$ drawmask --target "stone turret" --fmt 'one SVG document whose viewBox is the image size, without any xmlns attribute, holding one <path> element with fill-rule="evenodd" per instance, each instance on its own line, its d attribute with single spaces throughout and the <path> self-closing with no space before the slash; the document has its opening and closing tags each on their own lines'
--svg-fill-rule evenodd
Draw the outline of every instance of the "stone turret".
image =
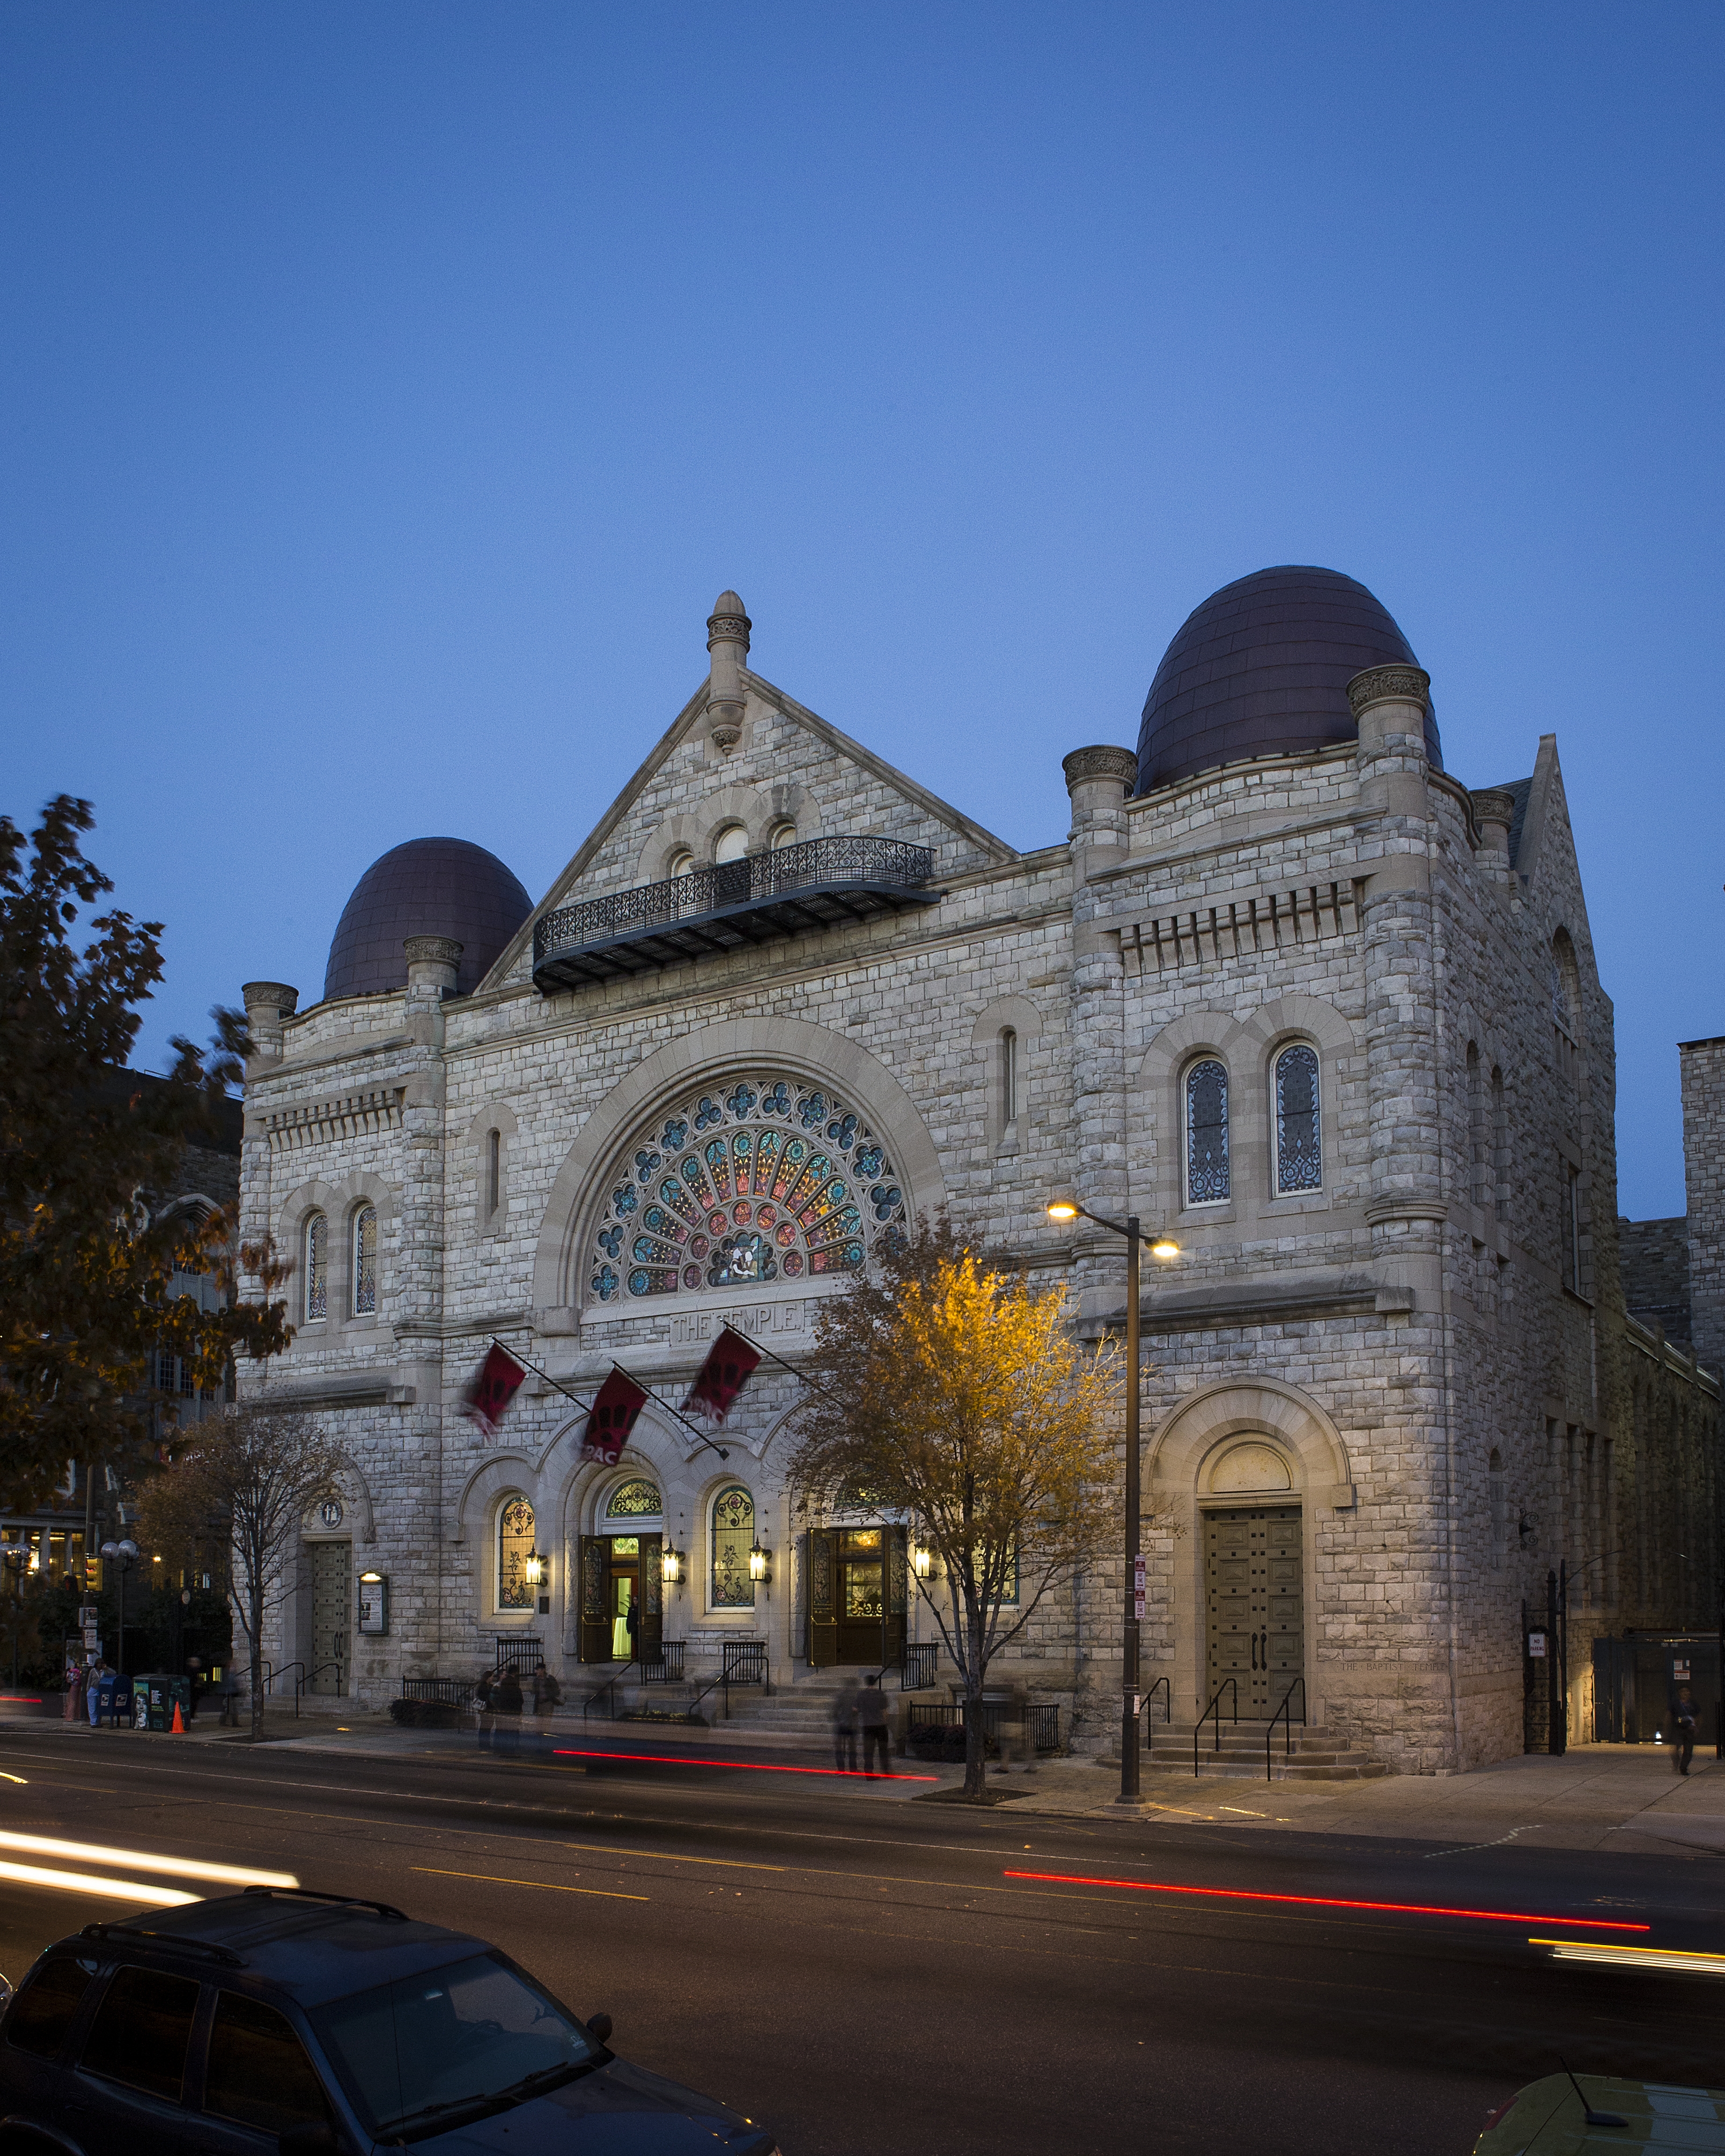
<svg viewBox="0 0 1725 2156">
<path fill-rule="evenodd" d="M 739 675 L 749 652 L 751 624 L 739 594 L 728 589 L 720 594 L 707 623 L 711 666 L 707 708 L 709 736 L 717 749 L 728 753 L 741 737 L 744 700 Z"/>
</svg>

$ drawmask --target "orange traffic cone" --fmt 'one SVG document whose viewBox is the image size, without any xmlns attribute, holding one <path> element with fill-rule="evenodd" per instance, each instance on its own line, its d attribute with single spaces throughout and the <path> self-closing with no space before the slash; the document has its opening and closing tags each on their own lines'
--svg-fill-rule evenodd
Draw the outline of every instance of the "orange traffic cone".
<svg viewBox="0 0 1725 2156">
<path fill-rule="evenodd" d="M 184 1733 L 185 1727 L 179 1702 L 176 1700 L 174 1707 L 171 1733 Z"/>
</svg>

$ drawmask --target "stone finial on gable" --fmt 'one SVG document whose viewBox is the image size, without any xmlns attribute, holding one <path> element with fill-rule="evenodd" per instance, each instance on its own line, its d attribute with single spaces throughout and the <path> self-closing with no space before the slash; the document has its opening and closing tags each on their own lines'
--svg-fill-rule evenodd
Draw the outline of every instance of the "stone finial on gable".
<svg viewBox="0 0 1725 2156">
<path fill-rule="evenodd" d="M 710 737 L 721 751 L 728 752 L 740 738 L 744 703 L 738 675 L 749 650 L 750 623 L 739 594 L 729 589 L 721 594 L 707 622 L 711 670 L 707 708 Z"/>
</svg>

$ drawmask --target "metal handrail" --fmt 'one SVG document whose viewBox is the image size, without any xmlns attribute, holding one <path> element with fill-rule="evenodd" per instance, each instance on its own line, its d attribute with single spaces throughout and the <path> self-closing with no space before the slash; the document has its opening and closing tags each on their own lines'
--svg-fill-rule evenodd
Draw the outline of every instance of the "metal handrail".
<svg viewBox="0 0 1725 2156">
<path fill-rule="evenodd" d="M 300 1699 L 316 1677 L 328 1669 L 336 1671 L 339 1688 L 345 1664 L 338 1660 L 318 1666 L 306 1672 L 295 1682 L 295 1717 L 299 1718 Z"/>
<path fill-rule="evenodd" d="M 1224 1680 L 1199 1718 L 1194 1732 L 1194 1779 L 1199 1777 L 1199 1738 L 1204 1722 L 1214 1711 L 1216 1717 L 1214 1751 L 1219 1753 L 1220 1731 L 1219 1702 L 1224 1691 L 1231 1691 L 1233 1696 L 1231 1719 L 1238 1725 L 1238 1698 L 1236 1681 L 1231 1676 Z"/>
<path fill-rule="evenodd" d="M 721 1691 L 724 1717 L 730 1720 L 729 1691 L 733 1683 L 742 1686 L 759 1682 L 764 1692 L 770 1695 L 771 1686 L 764 1641 L 727 1644 L 725 1649 L 721 1671 L 692 1696 L 685 1712 L 691 1717 L 706 1696 L 716 1688 Z M 759 1670 L 758 1676 L 738 1676 L 736 1672 L 744 1649 L 758 1650 Z M 747 1659 L 755 1659 L 751 1651 Z"/>
<path fill-rule="evenodd" d="M 697 870 L 682 876 L 630 889 L 544 915 L 535 926 L 534 962 L 624 934 L 701 919 L 733 907 L 824 886 L 884 883 L 912 888 L 928 883 L 934 870 L 930 849 L 875 836 L 840 834 L 803 842 Z"/>
<path fill-rule="evenodd" d="M 1307 1703 L 1303 1675 L 1298 1675 L 1289 1686 L 1279 1707 L 1272 1716 L 1266 1733 L 1266 1781 L 1272 1779 L 1271 1748 L 1274 1728 L 1278 1719 L 1283 1721 L 1285 1730 L 1285 1761 L 1291 1753 L 1291 1702 L 1296 1686 L 1300 1690 L 1302 1702 L 1301 1715 L 1302 1727 L 1307 1721 Z"/>
<path fill-rule="evenodd" d="M 920 1690 L 933 1682 L 938 1665 L 938 1643 L 910 1643 L 906 1645 L 900 1666 L 901 1691 Z"/>
<path fill-rule="evenodd" d="M 635 1662 L 632 1656 L 620 1669 L 588 1695 L 583 1703 L 583 1720 L 587 1722 L 597 1703 L 608 1696 L 608 1718 L 614 1721 L 617 1717 L 616 1688 Z"/>
<path fill-rule="evenodd" d="M 285 1679 L 289 1671 L 297 1669 L 304 1675 L 305 1666 L 302 1659 L 296 1659 L 282 1666 L 280 1672 L 272 1669 L 265 1680 L 264 1689 L 266 1697 L 270 1695 L 278 1679 Z"/>
<path fill-rule="evenodd" d="M 1164 1692 L 1165 1712 L 1164 1717 L 1165 1723 L 1171 1723 L 1171 1690 L 1168 1676 L 1164 1675 L 1156 1679 L 1147 1692 L 1143 1694 L 1141 1704 L 1147 1720 L 1148 1708 L 1157 1690 L 1161 1689 Z"/>
</svg>

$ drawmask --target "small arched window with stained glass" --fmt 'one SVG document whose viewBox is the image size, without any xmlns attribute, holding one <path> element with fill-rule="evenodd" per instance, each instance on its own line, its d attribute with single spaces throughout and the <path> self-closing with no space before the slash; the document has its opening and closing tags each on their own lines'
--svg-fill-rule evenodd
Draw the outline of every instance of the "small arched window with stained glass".
<svg viewBox="0 0 1725 2156">
<path fill-rule="evenodd" d="M 500 1611 L 533 1611 L 538 1589 L 528 1576 L 527 1561 L 534 1554 L 535 1517 L 533 1507 L 524 1496 L 508 1497 L 499 1509 L 497 1531 L 497 1608 Z"/>
<path fill-rule="evenodd" d="M 1186 1132 L 1186 1204 L 1191 1206 L 1225 1202 L 1231 1195 L 1229 1130 L 1228 1073 L 1223 1062 L 1209 1057 L 1193 1065 L 1187 1073 L 1184 1089 Z"/>
<path fill-rule="evenodd" d="M 328 1224 L 326 1216 L 321 1211 L 312 1213 L 306 1220 L 304 1233 L 304 1318 L 307 1323 L 324 1321 L 327 1316 L 327 1291 Z"/>
<path fill-rule="evenodd" d="M 611 1493 L 605 1506 L 605 1518 L 635 1520 L 661 1516 L 662 1499 L 659 1486 L 649 1479 L 639 1477 L 621 1482 Z"/>
<path fill-rule="evenodd" d="M 1322 1182 L 1321 1141 L 1318 1058 L 1315 1049 L 1301 1042 L 1283 1050 L 1276 1060 L 1274 1082 L 1276 1195 L 1319 1189 Z"/>
<path fill-rule="evenodd" d="M 355 1316 L 375 1315 L 377 1306 L 377 1218 L 375 1208 L 368 1205 L 362 1207 L 354 1215 L 352 1225 L 352 1306 Z"/>
<path fill-rule="evenodd" d="M 711 1606 L 716 1609 L 752 1608 L 755 1602 L 755 1584 L 749 1575 L 749 1553 L 754 1539 L 754 1506 L 751 1493 L 739 1485 L 721 1489 L 713 1502 L 711 1538 Z"/>
</svg>

